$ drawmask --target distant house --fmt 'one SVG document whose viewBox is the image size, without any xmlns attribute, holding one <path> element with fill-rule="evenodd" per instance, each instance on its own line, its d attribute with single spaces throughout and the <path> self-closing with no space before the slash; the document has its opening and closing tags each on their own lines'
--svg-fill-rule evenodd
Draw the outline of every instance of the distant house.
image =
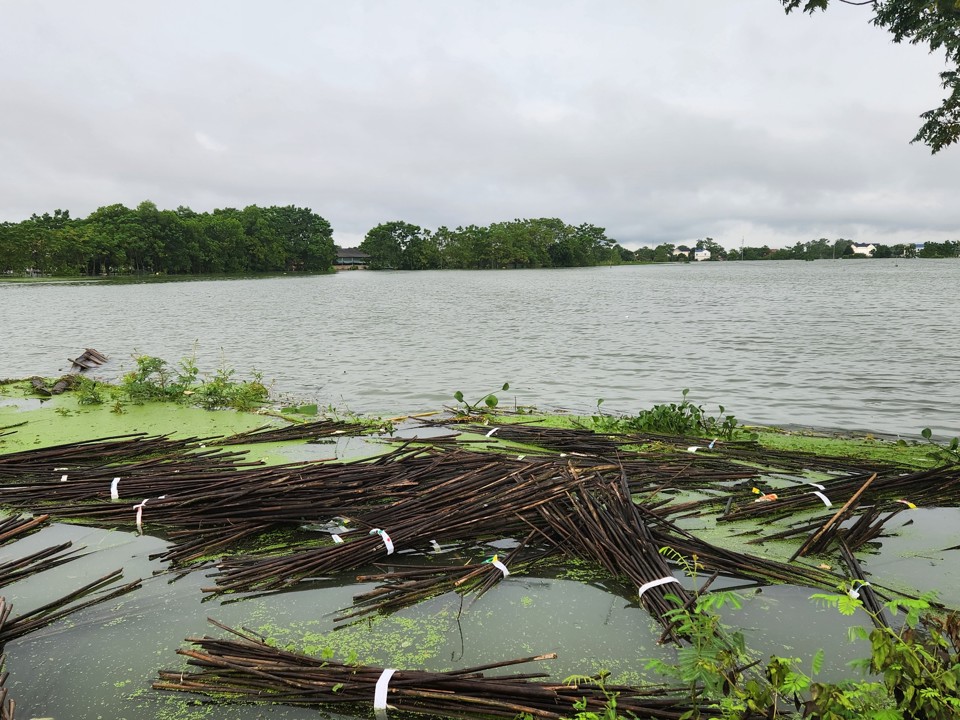
<svg viewBox="0 0 960 720">
<path fill-rule="evenodd" d="M 711 251 L 706 249 L 697 249 L 694 253 L 694 261 L 703 261 L 711 259 Z"/>
<path fill-rule="evenodd" d="M 356 248 L 337 248 L 337 254 L 334 262 L 335 266 L 343 268 L 352 267 L 366 267 L 369 263 L 370 255 Z"/>
<path fill-rule="evenodd" d="M 674 257 L 678 256 L 689 257 L 691 250 L 690 248 L 684 245 L 680 245 L 675 248 L 672 253 Z"/>
<path fill-rule="evenodd" d="M 855 242 L 851 244 L 851 250 L 853 254 L 863 255 L 871 257 L 876 249 L 876 245 L 869 243 L 859 243 Z"/>
</svg>

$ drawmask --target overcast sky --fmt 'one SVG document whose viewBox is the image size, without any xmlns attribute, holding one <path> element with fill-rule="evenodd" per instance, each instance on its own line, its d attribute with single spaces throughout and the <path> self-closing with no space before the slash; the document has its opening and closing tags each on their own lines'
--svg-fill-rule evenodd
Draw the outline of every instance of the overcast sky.
<svg viewBox="0 0 960 720">
<path fill-rule="evenodd" d="M 583 2 L 560 0 L 307 0 L 296 2 L 169 0 L 0 0 L 0 222 L 61 208 L 80 218 L 103 205 L 151 200 L 163 209 L 186 205 L 198 211 L 255 204 L 308 206 L 331 222 L 338 245 L 356 245 L 376 223 L 402 219 L 428 228 L 489 223 L 523 217 L 558 217 L 571 224 L 594 223 L 628 248 L 711 236 L 726 246 L 782 246 L 823 237 L 887 243 L 960 239 L 960 146 L 932 156 L 926 146 L 908 144 L 920 125 L 919 113 L 940 104 L 942 59 L 922 47 L 894 45 L 886 31 L 871 26 L 869 9 L 837 4 L 824 14 L 785 16 L 778 0 L 619 0 Z"/>
</svg>

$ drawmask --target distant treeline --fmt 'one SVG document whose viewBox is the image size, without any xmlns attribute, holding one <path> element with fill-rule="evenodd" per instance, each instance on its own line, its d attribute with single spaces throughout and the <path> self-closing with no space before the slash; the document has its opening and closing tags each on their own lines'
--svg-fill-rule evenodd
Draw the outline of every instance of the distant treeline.
<svg viewBox="0 0 960 720">
<path fill-rule="evenodd" d="M 329 270 L 337 258 L 330 223 L 307 208 L 251 205 L 241 210 L 228 208 L 199 213 L 182 206 L 174 210 L 161 210 L 149 200 L 132 209 L 119 204 L 99 208 L 84 219 L 75 219 L 65 210 L 33 216 L 19 223 L 0 222 L 0 274 L 30 274 L 62 276 L 124 274 L 205 274 Z M 854 241 L 820 239 L 777 250 L 764 246 L 727 250 L 708 237 L 688 246 L 667 243 L 631 251 L 607 237 L 605 229 L 591 224 L 569 225 L 554 217 L 429 230 L 403 221 L 386 222 L 369 230 L 360 246 L 373 269 L 508 268 L 576 267 L 638 262 L 682 262 L 706 257 L 710 260 L 806 260 L 868 256 L 854 252 Z M 888 246 L 875 243 L 869 257 L 960 257 L 960 240 Z"/>
<path fill-rule="evenodd" d="M 369 231 L 359 249 L 370 255 L 369 264 L 372 269 L 397 269 L 410 270 L 452 268 L 466 269 L 511 268 L 578 267 L 620 263 L 634 260 L 632 252 L 623 248 L 606 236 L 604 229 L 590 224 L 571 226 L 556 218 L 520 219 L 483 226 L 472 225 L 452 230 L 443 226 L 433 231 L 402 221 L 383 223 Z"/>
<path fill-rule="evenodd" d="M 665 243 L 653 248 L 641 248 L 633 252 L 634 260 L 642 262 L 684 262 L 696 259 L 697 251 L 707 251 L 710 256 L 705 258 L 710 261 L 733 260 L 816 260 L 820 259 L 917 257 L 926 258 L 960 258 L 960 241 L 927 242 L 919 246 L 913 243 L 886 245 L 875 243 L 857 250 L 855 241 L 841 238 L 833 241 L 823 238 L 806 242 L 798 242 L 790 248 L 772 249 L 766 245 L 758 247 L 746 246 L 728 251 L 708 237 L 689 246 Z"/>
<path fill-rule="evenodd" d="M 249 206 L 241 210 L 228 208 L 200 214 L 182 206 L 174 210 L 159 210 L 153 202 L 145 201 L 133 209 L 117 204 L 99 208 L 84 219 L 72 219 L 68 211 L 57 210 L 52 214 L 34 215 L 19 223 L 0 223 L 0 274 L 35 274 L 65 276 L 128 273 L 205 274 L 304 270 L 308 271 L 327 270 L 332 266 L 336 254 L 330 223 L 307 208 Z"/>
</svg>

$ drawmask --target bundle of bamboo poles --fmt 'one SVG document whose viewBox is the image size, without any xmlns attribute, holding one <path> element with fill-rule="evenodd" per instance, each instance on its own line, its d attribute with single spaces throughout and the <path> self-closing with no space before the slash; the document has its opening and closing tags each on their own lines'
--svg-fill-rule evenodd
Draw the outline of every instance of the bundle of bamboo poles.
<svg viewBox="0 0 960 720">
<path fill-rule="evenodd" d="M 45 475 L 56 471 L 54 466 L 69 465 L 84 465 L 97 466 L 128 461 L 132 459 L 165 454 L 200 444 L 204 441 L 198 438 L 172 439 L 166 436 L 149 436 L 145 433 L 132 433 L 4 454 L 0 454 L 0 479 L 14 479 L 30 469 Z"/>
<path fill-rule="evenodd" d="M 734 507 L 722 519 L 727 520 L 751 519 L 771 515 L 785 515 L 824 506 L 825 502 L 817 490 L 834 505 L 847 502 L 856 494 L 871 475 L 876 475 L 867 493 L 863 497 L 864 502 L 874 503 L 905 498 L 915 505 L 944 506 L 956 506 L 960 498 L 960 467 L 939 467 L 920 471 L 906 471 L 899 469 L 885 469 L 868 472 L 858 472 L 826 481 L 821 484 L 804 483 L 777 491 L 777 499 L 773 502 L 755 502 L 751 499 Z"/>
<path fill-rule="evenodd" d="M 671 625 L 667 614 L 679 606 L 666 597 L 672 595 L 679 598 L 681 605 L 687 602 L 688 596 L 661 554 L 646 523 L 631 498 L 625 478 L 619 481 L 592 486 L 582 483 L 573 491 L 567 491 L 562 499 L 537 507 L 541 518 L 552 533 L 542 533 L 543 537 L 551 541 L 564 551 L 602 566 L 616 577 L 627 577 L 637 588 L 641 605 L 666 628 Z"/>
<path fill-rule="evenodd" d="M 355 579 L 359 582 L 381 582 L 375 589 L 354 596 L 352 610 L 342 609 L 335 622 L 352 620 L 376 612 L 391 612 L 444 592 L 453 591 L 463 594 L 474 591 L 477 599 L 507 575 L 493 562 L 500 557 L 496 554 L 486 560 L 458 565 L 400 566 L 394 565 L 391 571 L 360 575 Z M 532 563 L 553 551 L 540 552 L 532 557 L 522 557 L 523 552 L 535 533 L 531 533 L 516 547 L 503 555 L 502 566 L 513 569 L 508 572 L 517 572 L 521 567 Z"/>
<path fill-rule="evenodd" d="M 10 618 L 13 606 L 0 596 L 0 650 L 9 641 L 51 624 L 62 618 L 85 608 L 119 597 L 140 587 L 142 581 L 138 580 L 111 588 L 109 586 L 122 577 L 122 570 L 118 569 L 68 594 L 18 617 Z M 89 596 L 94 596 L 85 600 Z"/>
<path fill-rule="evenodd" d="M 73 546 L 70 541 L 48 547 L 27 555 L 0 561 L 0 588 L 27 577 L 78 558 L 77 551 L 67 552 Z M 27 518 L 20 514 L 15 514 L 0 520 L 0 546 L 14 542 L 23 536 L 29 534 L 43 526 L 48 521 L 49 515 Z"/>
<path fill-rule="evenodd" d="M 216 588 L 206 588 L 210 592 L 264 590 L 276 590 L 305 579 L 354 569 L 373 563 L 398 549 L 429 547 L 429 540 L 444 541 L 495 535 L 510 536 L 527 530 L 518 517 L 555 498 L 581 482 L 579 477 L 549 461 L 509 462 L 499 458 L 487 458 L 483 463 L 473 458 L 460 473 L 435 473 L 423 478 L 415 493 L 409 493 L 388 504 L 374 507 L 352 516 L 357 525 L 370 533 L 337 545 L 306 550 L 275 558 L 228 558 L 221 562 Z M 470 453 L 450 453 L 462 461 L 471 460 Z M 386 533 L 392 542 L 386 544 L 381 533 Z"/>
<path fill-rule="evenodd" d="M 616 693 L 617 711 L 639 717 L 674 719 L 691 710 L 689 694 L 675 688 L 639 688 L 590 682 L 578 684 L 533 681 L 546 676 L 543 672 L 493 676 L 485 674 L 492 670 L 556 658 L 552 653 L 445 672 L 432 672 L 343 664 L 272 647 L 262 640 L 211 620 L 213 624 L 240 639 L 187 638 L 197 648 L 177 650 L 198 671 L 161 671 L 153 689 L 217 695 L 226 693 L 241 701 L 260 702 L 267 700 L 292 705 L 318 707 L 340 704 L 372 704 L 380 717 L 389 709 L 446 717 L 471 718 L 528 716 L 550 720 L 559 720 L 576 712 L 575 704 L 589 712 L 603 713 L 609 696 Z M 720 714 L 701 709 L 701 718 Z"/>
<path fill-rule="evenodd" d="M 622 437 L 614 434 L 604 434 L 582 429 L 551 428 L 521 423 L 510 423 L 496 426 L 470 425 L 460 427 L 463 431 L 488 437 L 494 440 L 502 440 L 570 454 L 575 454 L 593 457 L 604 456 L 615 456 L 623 442 Z"/>
<path fill-rule="evenodd" d="M 295 440 L 315 440 L 337 436 L 352 436 L 369 433 L 371 428 L 368 424 L 329 419 L 322 419 L 316 421 L 292 424 L 288 426 L 280 428 L 270 425 L 265 425 L 255 429 L 215 440 L 212 445 L 233 445 L 276 442 L 283 442 Z"/>
<path fill-rule="evenodd" d="M 43 515 L 28 518 L 19 513 L 0 519 L 0 545 L 4 545 L 14 539 L 29 533 L 43 525 L 48 519 L 49 515 Z"/>
<path fill-rule="evenodd" d="M 15 702 L 8 694 L 8 689 L 4 686 L 9 673 L 5 669 L 6 656 L 0 652 L 0 720 L 14 720 L 16 706 Z M 2 632 L 2 625 L 0 625 L 0 632 Z"/>
</svg>

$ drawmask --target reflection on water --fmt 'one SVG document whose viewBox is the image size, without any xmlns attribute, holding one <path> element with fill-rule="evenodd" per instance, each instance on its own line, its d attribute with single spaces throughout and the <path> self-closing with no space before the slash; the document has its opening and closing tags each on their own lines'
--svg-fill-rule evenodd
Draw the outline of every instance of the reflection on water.
<svg viewBox="0 0 960 720">
<path fill-rule="evenodd" d="M 201 367 L 212 371 L 224 361 L 242 373 L 261 370 L 276 392 L 356 410 L 393 413 L 438 408 L 459 388 L 469 398 L 511 383 L 505 402 L 590 411 L 602 397 L 605 409 L 630 413 L 658 402 L 679 401 L 681 388 L 691 387 L 690 398 L 712 410 L 719 403 L 743 419 L 759 423 L 816 425 L 916 435 L 925 426 L 945 435 L 960 430 L 960 388 L 952 378 L 960 341 L 956 328 L 960 262 L 916 260 L 728 263 L 530 271 L 353 272 L 324 276 L 122 284 L 0 284 L 0 324 L 12 339 L 0 357 L 0 376 L 53 375 L 68 368 L 67 359 L 81 347 L 95 347 L 116 359 L 103 373 L 117 375 L 136 351 L 175 361 L 196 351 Z"/>
</svg>

